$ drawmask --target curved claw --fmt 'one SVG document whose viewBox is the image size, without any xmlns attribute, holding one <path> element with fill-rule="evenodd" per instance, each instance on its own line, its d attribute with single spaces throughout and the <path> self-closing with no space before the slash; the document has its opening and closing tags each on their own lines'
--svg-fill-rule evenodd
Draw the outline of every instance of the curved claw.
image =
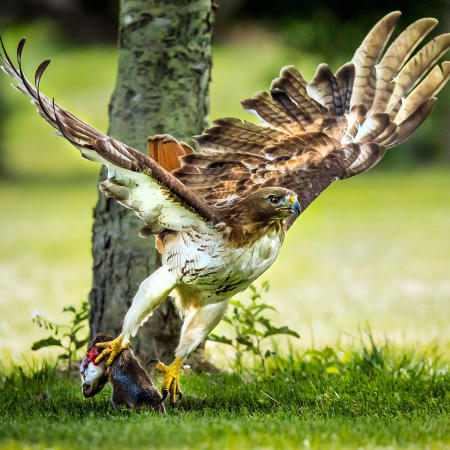
<svg viewBox="0 0 450 450">
<path fill-rule="evenodd" d="M 174 362 L 170 365 L 166 366 L 158 360 L 154 360 L 155 364 L 155 369 L 165 374 L 163 384 L 161 390 L 162 398 L 163 402 L 169 395 L 169 399 L 171 406 L 175 406 L 178 397 L 179 401 L 182 397 L 182 393 L 180 387 L 179 381 L 179 377 L 182 361 L 180 358 L 175 358 Z"/>
<path fill-rule="evenodd" d="M 97 343 L 96 346 L 98 348 L 105 348 L 95 360 L 95 363 L 98 364 L 102 359 L 108 355 L 110 355 L 106 363 L 107 366 L 110 366 L 115 359 L 120 353 L 123 349 L 128 348 L 129 344 L 122 345 L 123 338 L 123 334 L 120 334 L 117 338 L 112 341 Z"/>
<path fill-rule="evenodd" d="M 182 393 L 180 388 L 179 379 L 174 379 L 171 384 L 171 385 L 169 389 L 170 395 L 170 403 L 173 408 L 175 406 L 177 401 L 177 396 L 178 398 L 178 402 L 182 397 Z"/>
</svg>

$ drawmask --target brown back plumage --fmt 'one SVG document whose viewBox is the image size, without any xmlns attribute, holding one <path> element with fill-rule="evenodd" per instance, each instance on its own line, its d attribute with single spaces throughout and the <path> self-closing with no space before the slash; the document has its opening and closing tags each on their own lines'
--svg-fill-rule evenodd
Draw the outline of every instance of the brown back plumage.
<svg viewBox="0 0 450 450">
<path fill-rule="evenodd" d="M 182 157 L 182 166 L 173 173 L 201 198 L 210 204 L 219 207 L 226 207 L 232 202 L 265 186 L 282 186 L 297 191 L 303 210 L 334 180 L 353 176 L 366 170 L 378 163 L 387 149 L 403 141 L 425 120 L 435 104 L 435 96 L 448 80 L 450 73 L 450 63 L 444 62 L 441 68 L 435 64 L 450 46 L 450 33 L 436 37 L 410 58 L 414 50 L 437 23 L 435 19 L 421 19 L 412 24 L 396 38 L 383 55 L 384 50 L 400 16 L 400 12 L 392 12 L 378 22 L 363 41 L 350 62 L 344 65 L 334 74 L 326 64 L 320 64 L 311 82 L 307 83 L 294 66 L 283 67 L 279 77 L 272 82 L 269 93 L 261 92 L 242 102 L 243 108 L 257 115 L 262 122 L 262 126 L 235 119 L 220 119 L 196 139 L 203 152 Z"/>
</svg>

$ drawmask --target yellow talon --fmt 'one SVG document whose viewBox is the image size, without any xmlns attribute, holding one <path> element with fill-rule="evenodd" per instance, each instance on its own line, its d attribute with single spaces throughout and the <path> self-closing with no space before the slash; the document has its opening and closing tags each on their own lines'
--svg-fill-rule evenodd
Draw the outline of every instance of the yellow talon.
<svg viewBox="0 0 450 450">
<path fill-rule="evenodd" d="M 168 366 L 165 365 L 159 361 L 156 360 L 155 369 L 165 374 L 163 384 L 161 390 L 163 401 L 169 393 L 169 400 L 171 405 L 174 407 L 178 396 L 178 399 L 181 399 L 182 395 L 179 382 L 180 371 L 182 364 L 182 360 L 183 359 L 176 357 L 172 364 Z"/>
<path fill-rule="evenodd" d="M 105 348 L 95 360 L 96 364 L 100 362 L 106 355 L 110 355 L 106 363 L 107 366 L 110 366 L 114 360 L 120 353 L 124 349 L 129 347 L 129 342 L 122 346 L 123 334 L 120 334 L 117 338 L 112 341 L 106 342 L 97 343 L 96 346 L 98 348 Z"/>
</svg>

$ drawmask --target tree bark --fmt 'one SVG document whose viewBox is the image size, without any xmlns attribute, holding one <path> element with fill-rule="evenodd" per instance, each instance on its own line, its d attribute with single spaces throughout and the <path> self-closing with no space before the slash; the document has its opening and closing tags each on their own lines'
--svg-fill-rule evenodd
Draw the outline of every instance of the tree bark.
<svg viewBox="0 0 450 450">
<path fill-rule="evenodd" d="M 206 125 L 209 103 L 208 93 L 211 67 L 212 9 L 211 0 L 121 0 L 119 23 L 119 58 L 117 82 L 109 107 L 110 123 L 109 134 L 146 153 L 146 137 L 156 134 L 168 133 L 189 142 L 190 137 L 201 132 Z M 160 264 L 153 238 L 143 239 L 138 237 L 138 231 L 145 224 L 128 210 L 100 194 L 95 208 L 92 244 L 94 261 L 93 274 L 93 286 L 89 297 L 91 308 L 90 321 L 91 337 L 100 331 L 116 335 L 120 333 L 124 316 L 141 281 L 150 275 Z M 145 361 L 155 357 L 166 362 L 173 358 L 173 352 L 178 342 L 180 320 L 171 301 L 165 301 L 141 329 L 132 343 L 135 352 Z M 106 175 L 102 170 L 100 180 Z"/>
</svg>

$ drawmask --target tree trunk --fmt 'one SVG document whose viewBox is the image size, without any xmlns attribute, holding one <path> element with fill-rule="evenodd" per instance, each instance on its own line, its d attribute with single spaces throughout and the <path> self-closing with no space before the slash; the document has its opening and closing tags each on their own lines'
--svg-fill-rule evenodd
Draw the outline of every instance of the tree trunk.
<svg viewBox="0 0 450 450">
<path fill-rule="evenodd" d="M 119 24 L 119 58 L 117 83 L 109 106 L 110 124 L 109 134 L 146 153 L 146 138 L 151 135 L 167 133 L 189 142 L 190 137 L 201 132 L 206 124 L 209 103 L 208 94 L 211 64 L 212 12 L 211 0 L 121 0 Z M 145 224 L 128 210 L 100 194 L 94 213 L 93 239 L 93 286 L 89 297 L 91 308 L 90 322 L 91 336 L 99 332 L 106 332 L 116 336 L 120 333 L 124 316 L 141 281 L 150 275 L 160 264 L 153 238 L 143 239 L 138 237 L 138 231 Z M 165 301 L 141 329 L 132 343 L 133 348 L 144 361 L 156 357 L 165 362 L 171 361 L 179 336 L 180 320 L 171 301 Z M 102 171 L 100 179 L 106 175 Z"/>
</svg>

